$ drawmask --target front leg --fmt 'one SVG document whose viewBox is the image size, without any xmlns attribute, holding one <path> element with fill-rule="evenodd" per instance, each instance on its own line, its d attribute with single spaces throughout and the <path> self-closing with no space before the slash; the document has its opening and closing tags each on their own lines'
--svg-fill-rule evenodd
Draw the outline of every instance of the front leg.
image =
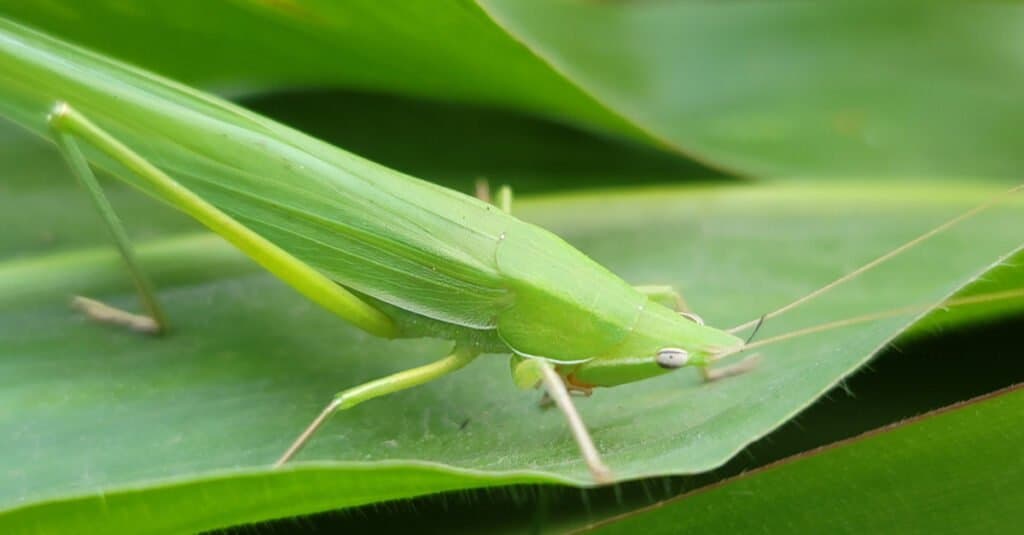
<svg viewBox="0 0 1024 535">
<path fill-rule="evenodd" d="M 743 374 L 755 368 L 760 362 L 760 354 L 754 354 L 744 358 L 739 362 L 732 364 L 715 367 L 709 365 L 698 367 L 705 382 L 710 382 L 725 378 Z"/>
</svg>

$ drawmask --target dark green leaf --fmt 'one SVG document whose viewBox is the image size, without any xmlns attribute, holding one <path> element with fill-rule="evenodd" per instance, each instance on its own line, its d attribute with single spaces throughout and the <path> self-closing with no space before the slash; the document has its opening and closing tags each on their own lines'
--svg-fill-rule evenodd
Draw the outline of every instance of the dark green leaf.
<svg viewBox="0 0 1024 535">
<path fill-rule="evenodd" d="M 1024 434 L 1018 419 L 1024 407 L 1024 389 L 1017 387 L 793 458 L 724 482 L 574 533 L 624 534 L 727 533 L 926 533 L 933 532 L 984 533 L 1015 532 L 1019 521 L 1019 505 L 1024 498 L 1024 464 L 1018 448 Z"/>
</svg>

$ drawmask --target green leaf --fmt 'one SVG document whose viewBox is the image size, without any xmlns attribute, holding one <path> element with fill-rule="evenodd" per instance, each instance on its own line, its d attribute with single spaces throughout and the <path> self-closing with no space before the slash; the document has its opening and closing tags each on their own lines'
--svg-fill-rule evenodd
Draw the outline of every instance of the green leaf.
<svg viewBox="0 0 1024 535">
<path fill-rule="evenodd" d="M 44 3 L 0 2 L 0 14 L 51 34 L 189 83 L 234 92 L 281 86 L 321 87 L 333 85 L 458 101 L 488 103 L 582 123 L 640 138 L 643 134 L 555 72 L 528 49 L 510 37 L 473 2 L 408 1 L 389 6 L 373 0 L 338 2 L 327 0 L 305 0 L 282 2 L 241 2 L 220 0 L 169 2 L 138 9 L 115 3 L 48 2 Z"/>
<path fill-rule="evenodd" d="M 268 466 L 330 396 L 342 388 L 436 358 L 447 346 L 441 341 L 381 341 L 348 327 L 268 276 L 249 270 L 204 235 L 181 242 L 150 242 L 141 253 L 150 265 L 171 249 L 183 269 L 157 278 L 175 329 L 166 339 L 150 339 L 89 323 L 66 309 L 64 295 L 75 290 L 133 308 L 133 295 L 110 288 L 118 273 L 116 259 L 82 260 L 80 254 L 56 252 L 12 260 L 0 266 L 0 296 L 23 296 L 0 313 L 0 375 L 6 379 L 0 393 L 0 470 L 7 482 L 0 491 L 0 525 L 7 531 L 54 528 L 120 525 L 157 532 L 202 529 L 451 489 L 541 481 L 588 485 L 589 479 L 559 414 L 542 410 L 513 386 L 504 357 L 485 357 L 454 377 L 355 408 L 334 418 L 296 463 L 278 472 Z M 733 325 L 799 296 L 999 191 L 990 187 L 964 184 L 937 190 L 878 184 L 865 186 L 712 187 L 549 197 L 519 202 L 516 212 L 561 234 L 630 281 L 673 283 L 686 290 L 688 301 L 713 325 Z M 579 405 L 603 453 L 619 479 L 700 472 L 715 467 L 810 403 L 910 322 L 910 315 L 799 339 L 763 350 L 761 366 L 746 375 L 703 386 L 691 370 L 640 384 L 602 391 Z M 766 324 L 763 338 L 804 325 L 907 304 L 935 302 L 1020 245 L 1020 202 L 1011 201 L 803 308 Z M 230 259 L 213 272 L 205 260 L 213 254 Z M 42 179 L 16 193 L 56 188 Z M 96 217 L 84 209 L 73 221 L 79 225 Z M 4 219 L 45 216 L 4 211 Z M 140 211 L 151 201 L 135 199 Z"/>
<path fill-rule="evenodd" d="M 753 444 L 720 468 L 694 476 L 656 477 L 592 490 L 548 485 L 526 485 L 433 495 L 397 502 L 370 505 L 343 512 L 327 512 L 298 519 L 303 530 L 326 533 L 379 531 L 392 532 L 414 529 L 419 533 L 454 534 L 498 533 L 502 534 L 541 533 L 561 534 L 657 503 L 766 465 L 941 408 L 1006 388 L 1024 379 L 1024 363 L 1017 357 L 1024 316 L 1019 315 L 988 325 L 943 332 L 937 336 L 908 343 L 903 337 L 853 376 L 845 380 L 793 420 Z M 297 519 L 289 518 L 260 524 L 259 529 L 266 533 L 292 533 Z M 243 533 L 250 527 L 241 527 L 228 533 Z"/>
<path fill-rule="evenodd" d="M 294 466 L 274 472 L 267 466 L 336 390 L 436 358 L 448 347 L 442 340 L 382 341 L 352 330 L 261 272 L 213 237 L 188 234 L 196 225 L 119 186 L 110 190 L 140 244 L 140 254 L 159 284 L 176 329 L 164 339 L 148 339 L 89 323 L 65 308 L 68 295 L 81 292 L 129 308 L 135 303 L 115 256 L 107 249 L 80 249 L 103 235 L 103 230 L 50 147 L 37 143 L 24 147 L 16 137 L 4 146 L 4 162 L 16 171 L 3 182 L 0 281 L 0 426 L 1 471 L 9 484 L 0 489 L 0 526 L 10 530 L 119 525 L 158 531 L 192 530 L 454 489 L 525 482 L 590 483 L 558 413 L 540 411 L 512 385 L 504 358 L 487 357 L 455 377 L 359 407 L 334 419 Z M 995 187 L 962 183 L 943 187 L 848 184 L 769 187 L 745 185 L 550 196 L 516 204 L 519 215 L 555 230 L 622 275 L 638 283 L 672 283 L 685 290 L 690 303 L 714 325 L 731 325 L 757 316 L 832 279 L 1000 191 Z M 764 351 L 760 368 L 732 380 L 701 386 L 692 369 L 643 384 L 601 392 L 581 407 L 609 463 L 621 479 L 700 472 L 716 466 L 814 400 L 910 322 L 912 315 L 800 339 Z M 762 337 L 821 322 L 913 303 L 931 304 L 962 286 L 1020 244 L 1020 199 L 1007 199 L 1005 204 L 802 309 L 769 322 Z"/>
<path fill-rule="evenodd" d="M 0 12 L 58 35 L 186 81 L 229 90 L 282 85 L 320 86 L 331 85 L 493 105 L 530 112 L 658 144 L 721 168 L 755 176 L 845 176 L 898 177 L 981 176 L 1016 177 L 1022 165 L 1019 96 L 1024 88 L 1024 55 L 1017 38 L 1024 30 L 1024 7 L 1017 3 L 857 3 L 817 5 L 804 2 L 585 2 L 573 0 L 482 0 L 475 2 L 406 1 L 397 6 L 365 1 L 296 0 L 288 2 L 171 2 L 136 12 L 117 3 L 45 2 L 0 2 Z"/>
<path fill-rule="evenodd" d="M 755 176 L 985 176 L 1020 177 L 1023 110 L 1018 104 L 1024 85 L 1024 51 L 1017 38 L 1024 30 L 1024 7 L 1018 3 L 911 3 L 865 2 L 849 3 L 765 2 L 582 2 L 570 0 L 480 0 L 480 4 L 502 26 L 589 94 L 666 144 L 719 167 Z"/>
<path fill-rule="evenodd" d="M 1017 530 L 1019 505 L 1024 497 L 1024 467 L 1018 446 L 1024 435 L 1018 419 L 1024 407 L 1024 389 L 1018 386 L 864 435 L 839 444 L 805 454 L 650 507 L 572 533 L 624 534 L 641 532 L 654 535 L 687 532 L 714 533 L 760 532 L 767 533 L 947 532 L 951 528 L 960 533 L 1012 532 Z"/>
</svg>

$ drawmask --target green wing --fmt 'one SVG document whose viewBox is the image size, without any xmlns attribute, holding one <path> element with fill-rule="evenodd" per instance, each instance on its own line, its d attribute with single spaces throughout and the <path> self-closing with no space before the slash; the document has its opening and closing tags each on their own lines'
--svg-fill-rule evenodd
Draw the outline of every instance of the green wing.
<svg viewBox="0 0 1024 535">
<path fill-rule="evenodd" d="M 0 19 L 0 113 L 46 137 L 46 116 L 53 104 L 62 99 L 195 192 L 299 258 L 317 268 L 344 285 L 411 312 L 446 322 L 478 329 L 494 328 L 497 316 L 512 300 L 495 265 L 496 244 L 511 218 L 483 202 L 387 169 L 221 100 L 123 64 L 117 63 Z M 97 152 L 88 153 L 93 162 L 132 181 L 130 174 Z"/>
</svg>

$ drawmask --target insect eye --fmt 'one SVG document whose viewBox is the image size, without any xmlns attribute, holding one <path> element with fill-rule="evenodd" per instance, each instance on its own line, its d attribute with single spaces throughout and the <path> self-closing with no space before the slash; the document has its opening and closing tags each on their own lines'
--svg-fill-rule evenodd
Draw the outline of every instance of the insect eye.
<svg viewBox="0 0 1024 535">
<path fill-rule="evenodd" d="M 705 325 L 704 321 L 701 317 L 696 314 L 688 312 L 678 312 L 681 316 L 690 320 L 699 325 L 703 326 Z"/>
<path fill-rule="evenodd" d="M 674 369 L 682 367 L 686 365 L 689 359 L 689 353 L 685 350 L 678 348 L 665 348 L 658 351 L 656 358 L 656 363 L 661 367 L 667 369 Z"/>
</svg>

